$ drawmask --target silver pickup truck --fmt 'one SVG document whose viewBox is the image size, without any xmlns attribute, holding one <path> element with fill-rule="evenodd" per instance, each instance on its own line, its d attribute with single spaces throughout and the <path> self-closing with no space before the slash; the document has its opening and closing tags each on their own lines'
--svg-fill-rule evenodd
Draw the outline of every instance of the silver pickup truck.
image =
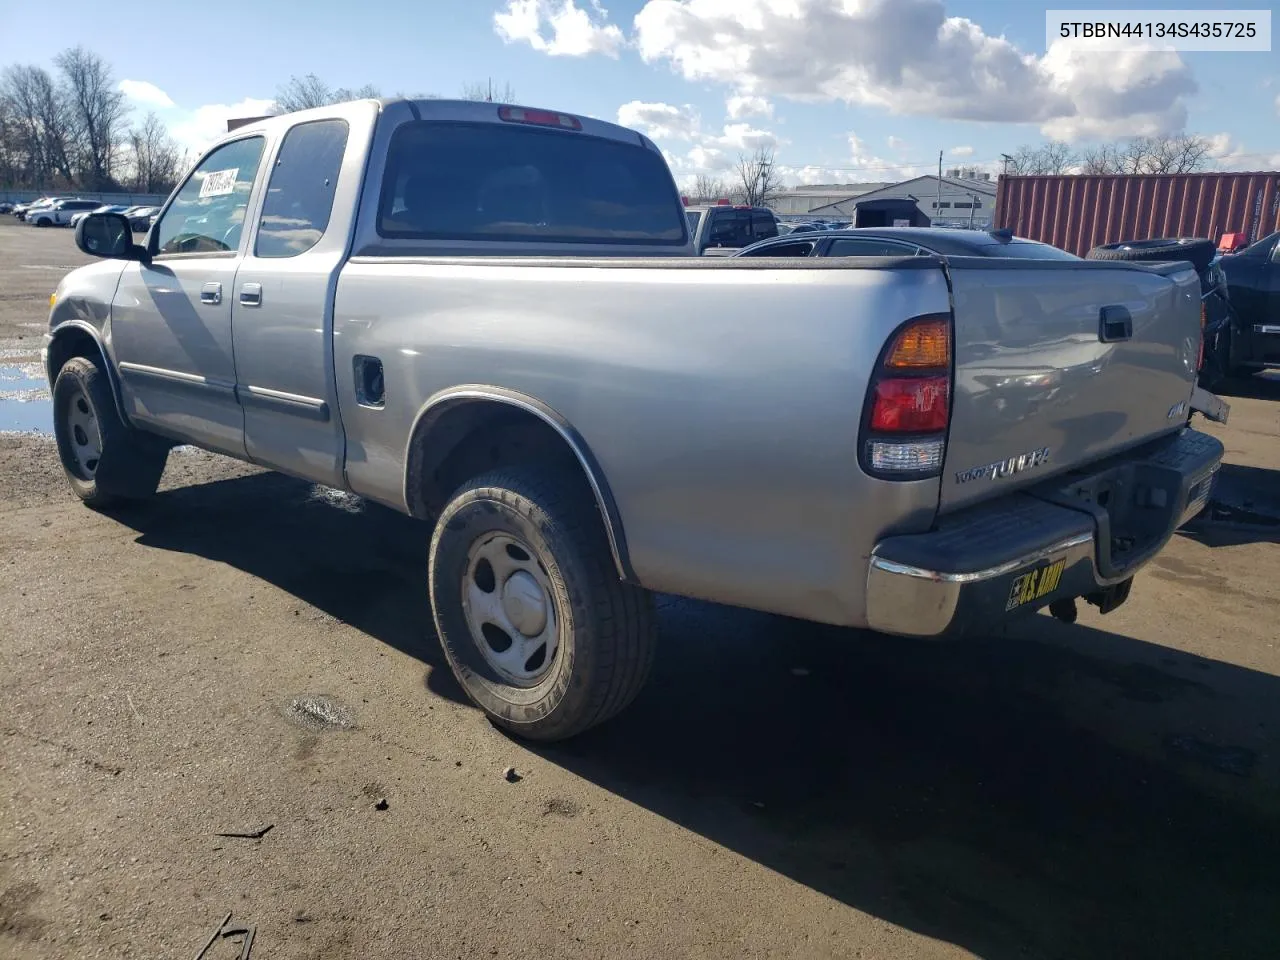
<svg viewBox="0 0 1280 960">
<path fill-rule="evenodd" d="M 1192 408 L 1222 416 L 1217 400 L 1193 388 L 1200 333 L 1199 280 L 1189 264 L 1140 265 L 1082 261 L 922 256 L 809 259 L 695 257 L 679 194 L 658 149 L 638 133 L 581 116 L 490 103 L 360 101 L 268 119 L 236 130 L 203 156 L 138 246 L 119 214 L 91 214 L 76 229 L 79 248 L 104 260 L 69 273 L 56 289 L 45 345 L 59 453 L 73 492 L 94 507 L 154 493 L 172 445 L 193 444 L 379 502 L 428 523 L 430 603 L 439 640 L 463 688 L 494 721 L 527 738 L 567 738 L 621 711 L 645 682 L 657 640 L 651 595 L 664 592 L 918 638 L 982 629 L 1044 607 L 1070 621 L 1077 597 L 1109 610 L 1125 600 L 1134 575 L 1205 501 L 1223 446 L 1188 426 Z"/>
</svg>

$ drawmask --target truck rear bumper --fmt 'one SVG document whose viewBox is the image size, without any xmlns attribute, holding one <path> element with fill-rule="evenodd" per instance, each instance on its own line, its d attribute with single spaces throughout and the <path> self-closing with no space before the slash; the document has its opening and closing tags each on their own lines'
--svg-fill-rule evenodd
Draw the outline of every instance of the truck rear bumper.
<svg viewBox="0 0 1280 960">
<path fill-rule="evenodd" d="M 1164 546 L 1177 528 L 1204 509 L 1223 453 L 1220 441 L 1187 428 L 1175 436 L 1026 492 L 1018 492 L 943 518 L 933 532 L 884 538 L 873 550 L 867 581 L 867 618 L 870 629 L 906 636 L 942 636 L 991 627 L 1009 617 L 1038 610 L 1057 600 L 1086 597 L 1108 610 L 1127 594 L 1127 581 Z"/>
</svg>

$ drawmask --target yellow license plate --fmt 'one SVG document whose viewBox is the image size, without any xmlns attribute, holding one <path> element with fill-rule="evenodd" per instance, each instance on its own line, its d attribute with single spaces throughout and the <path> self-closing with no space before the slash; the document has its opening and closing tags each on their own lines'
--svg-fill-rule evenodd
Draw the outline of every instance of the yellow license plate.
<svg viewBox="0 0 1280 960">
<path fill-rule="evenodd" d="M 1034 570 L 1014 578 L 1006 607 L 1006 612 L 1044 597 L 1059 587 L 1066 562 L 1065 558 L 1050 562 Z"/>
</svg>

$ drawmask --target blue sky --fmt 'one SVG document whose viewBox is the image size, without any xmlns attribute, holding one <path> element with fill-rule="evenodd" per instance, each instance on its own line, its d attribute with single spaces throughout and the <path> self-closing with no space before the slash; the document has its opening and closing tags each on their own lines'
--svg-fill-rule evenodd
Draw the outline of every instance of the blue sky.
<svg viewBox="0 0 1280 960">
<path fill-rule="evenodd" d="M 456 95 L 464 83 L 490 78 L 513 85 L 520 101 L 623 122 L 654 135 L 680 178 L 723 171 L 741 151 L 766 143 L 792 183 L 895 179 L 935 168 L 940 149 L 947 165 L 972 163 L 996 170 L 1000 153 L 1052 136 L 1083 144 L 1142 133 L 1190 131 L 1212 138 L 1216 165 L 1226 169 L 1280 169 L 1280 53 L 1178 53 L 1074 54 L 1045 48 L 1045 8 L 1103 7 L 1109 4 L 1002 0 L 509 0 L 382 0 L 365 8 L 324 0 L 299 5 L 267 0 L 168 5 L 159 19 L 141 4 L 60 0 L 55 28 L 44 4 L 9 4 L 0 41 L 0 64 L 49 64 L 60 49 L 80 43 L 108 57 L 137 110 L 155 109 L 182 141 L 197 149 L 224 129 L 226 116 L 261 113 L 289 75 L 314 72 L 336 87 L 372 83 L 384 91 Z M 1266 4 L 1127 0 L 1125 8 L 1237 9 Z"/>
</svg>

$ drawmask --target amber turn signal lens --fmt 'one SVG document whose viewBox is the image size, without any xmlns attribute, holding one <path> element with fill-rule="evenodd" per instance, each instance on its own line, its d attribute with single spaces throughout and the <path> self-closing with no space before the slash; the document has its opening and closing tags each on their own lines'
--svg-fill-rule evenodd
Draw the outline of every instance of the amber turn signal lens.
<svg viewBox="0 0 1280 960">
<path fill-rule="evenodd" d="M 912 323 L 899 333 L 885 360 L 885 366 L 894 369 L 942 368 L 950 365 L 950 324 L 948 319 L 929 319 Z"/>
</svg>

